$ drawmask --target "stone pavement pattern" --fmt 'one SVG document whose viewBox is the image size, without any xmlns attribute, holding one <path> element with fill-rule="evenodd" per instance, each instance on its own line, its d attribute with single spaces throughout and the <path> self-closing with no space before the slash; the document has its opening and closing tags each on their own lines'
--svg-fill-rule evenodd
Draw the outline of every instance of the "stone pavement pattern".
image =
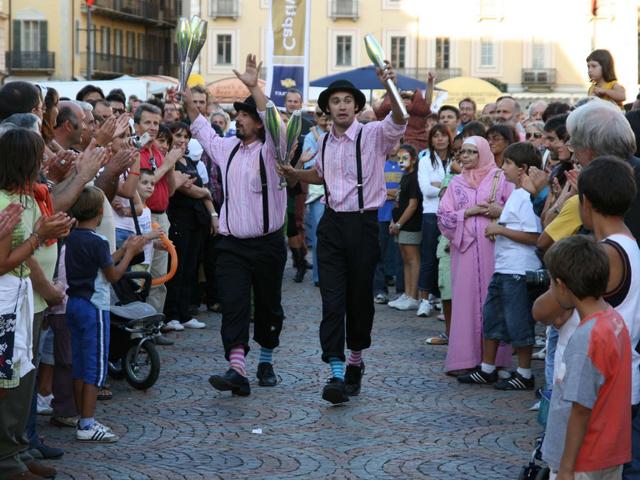
<svg viewBox="0 0 640 480">
<path fill-rule="evenodd" d="M 252 385 L 252 396 L 243 399 L 213 390 L 206 380 L 212 372 L 224 372 L 227 368 L 219 335 L 220 315 L 201 315 L 208 328 L 169 334 L 177 344 L 160 348 L 162 368 L 158 383 L 146 392 L 133 390 L 123 381 L 111 381 L 115 398 L 98 404 L 97 418 L 113 428 L 122 438 L 112 445 L 87 445 L 74 441 L 74 430 L 49 426 L 47 417 L 39 416 L 39 432 L 49 444 L 65 448 L 63 459 L 49 462 L 59 470 L 58 479 L 173 479 L 290 478 L 381 479 L 385 478 L 464 479 L 515 479 L 530 455 L 534 438 L 541 430 L 533 413 L 526 410 L 535 401 L 532 392 L 499 392 L 490 387 L 460 385 L 455 379 L 441 374 L 446 347 L 424 345 L 425 337 L 438 333 L 445 325 L 434 317 L 420 320 L 413 312 L 397 312 L 385 306 L 377 306 L 372 348 L 365 352 L 366 371 L 361 395 L 342 406 L 330 406 L 320 398 L 322 385 L 329 375 L 329 368 L 321 362 L 318 335 L 321 296 L 308 277 L 302 285 L 291 282 L 292 271 L 286 270 L 283 301 L 287 317 L 274 367 L 282 382 L 274 388 L 259 388 L 255 375 L 259 347 L 252 343 L 247 365 Z M 542 380 L 541 362 L 534 362 L 539 385 Z M 262 428 L 261 434 L 251 432 Z"/>
</svg>

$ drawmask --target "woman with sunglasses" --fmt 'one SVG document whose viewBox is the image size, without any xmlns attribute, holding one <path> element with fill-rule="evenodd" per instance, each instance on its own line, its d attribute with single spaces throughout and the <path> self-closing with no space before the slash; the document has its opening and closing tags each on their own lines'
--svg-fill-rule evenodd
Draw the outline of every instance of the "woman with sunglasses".
<svg viewBox="0 0 640 480">
<path fill-rule="evenodd" d="M 544 150 L 544 123 L 541 121 L 532 121 L 527 124 L 525 128 L 525 140 L 531 143 L 540 150 Z"/>
<path fill-rule="evenodd" d="M 457 376 L 480 364 L 482 356 L 482 308 L 494 267 L 494 242 L 484 235 L 486 227 L 501 215 L 502 207 L 513 190 L 513 184 L 506 181 L 503 173 L 496 165 L 487 140 L 481 137 L 474 136 L 464 140 L 460 153 L 460 160 L 463 166 L 462 174 L 452 179 L 439 205 L 437 216 L 439 229 L 450 241 L 452 293 L 452 317 L 445 371 L 451 375 Z M 509 367 L 511 362 L 511 348 L 503 345 L 498 351 L 496 366 Z"/>
</svg>

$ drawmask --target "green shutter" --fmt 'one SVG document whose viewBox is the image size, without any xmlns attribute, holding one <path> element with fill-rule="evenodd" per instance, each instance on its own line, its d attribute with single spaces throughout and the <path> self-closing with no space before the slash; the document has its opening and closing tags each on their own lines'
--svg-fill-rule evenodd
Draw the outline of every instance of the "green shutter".
<svg viewBox="0 0 640 480">
<path fill-rule="evenodd" d="M 44 55 L 48 50 L 48 21 L 39 21 L 40 39 L 40 52 Z"/>
<path fill-rule="evenodd" d="M 16 51 L 20 51 L 21 49 L 21 23 L 23 23 L 19 20 L 13 20 L 13 31 L 12 50 Z"/>
</svg>

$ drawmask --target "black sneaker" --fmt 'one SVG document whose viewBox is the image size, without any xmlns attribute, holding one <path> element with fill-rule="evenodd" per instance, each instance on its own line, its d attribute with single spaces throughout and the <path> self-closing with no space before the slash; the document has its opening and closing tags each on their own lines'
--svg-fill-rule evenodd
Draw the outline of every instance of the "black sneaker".
<svg viewBox="0 0 640 480">
<path fill-rule="evenodd" d="M 349 398 L 346 392 L 344 380 L 336 377 L 331 377 L 327 382 L 323 389 L 322 396 L 323 399 L 335 405 L 341 403 L 348 402 Z"/>
<path fill-rule="evenodd" d="M 259 362 L 256 375 L 259 381 L 259 385 L 269 387 L 275 386 L 277 383 L 277 378 L 274 372 L 273 367 L 271 363 L 263 362 Z"/>
<path fill-rule="evenodd" d="M 216 389 L 222 391 L 231 391 L 233 395 L 246 396 L 250 395 L 250 387 L 248 379 L 244 376 L 241 375 L 235 370 L 231 368 L 223 375 L 212 375 L 209 379 L 209 383 Z"/>
<path fill-rule="evenodd" d="M 528 380 L 517 372 L 517 371 L 512 374 L 510 378 L 506 379 L 502 379 L 495 384 L 493 388 L 500 390 L 534 390 L 535 380 L 533 375 Z"/>
<path fill-rule="evenodd" d="M 481 367 L 477 367 L 469 373 L 462 375 L 458 376 L 457 379 L 460 383 L 471 384 L 494 384 L 498 379 L 497 370 L 489 374 L 482 371 Z"/>
<path fill-rule="evenodd" d="M 364 362 L 362 362 L 360 366 L 348 365 L 346 366 L 345 377 L 344 381 L 346 394 L 349 396 L 356 396 L 360 393 L 361 385 L 361 381 L 364 374 L 365 368 Z"/>
</svg>

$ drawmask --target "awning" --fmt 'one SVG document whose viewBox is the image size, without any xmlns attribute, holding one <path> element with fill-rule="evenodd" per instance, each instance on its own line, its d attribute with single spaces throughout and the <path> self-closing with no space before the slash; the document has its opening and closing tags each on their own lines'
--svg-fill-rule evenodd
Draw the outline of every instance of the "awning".
<svg viewBox="0 0 640 480">
<path fill-rule="evenodd" d="M 459 102 L 466 97 L 473 99 L 476 103 L 479 112 L 486 104 L 494 102 L 499 97 L 505 94 L 492 84 L 482 79 L 471 77 L 455 77 L 443 81 L 436 84 L 437 87 L 447 92 L 446 98 L 443 102 L 444 105 L 452 105 L 458 107 Z"/>
<path fill-rule="evenodd" d="M 328 87 L 334 81 L 339 80 L 348 80 L 357 88 L 363 90 L 375 90 L 383 88 L 377 76 L 375 66 L 371 65 L 366 67 L 362 67 L 328 76 L 317 79 L 310 82 L 310 87 Z M 425 83 L 410 77 L 398 74 L 396 82 L 399 89 L 404 90 L 426 89 Z"/>
</svg>

